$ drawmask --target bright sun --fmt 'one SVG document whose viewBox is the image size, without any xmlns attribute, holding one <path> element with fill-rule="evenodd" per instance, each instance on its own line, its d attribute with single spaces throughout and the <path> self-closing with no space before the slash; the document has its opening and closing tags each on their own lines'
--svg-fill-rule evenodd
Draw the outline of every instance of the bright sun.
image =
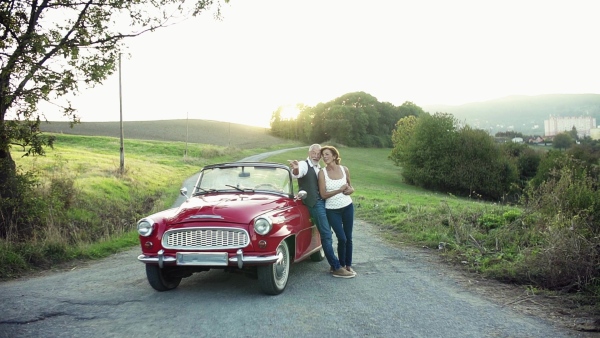
<svg viewBox="0 0 600 338">
<path fill-rule="evenodd" d="M 281 109 L 280 116 L 282 120 L 289 120 L 296 119 L 300 111 L 299 108 L 295 105 L 286 105 L 281 107 Z"/>
</svg>

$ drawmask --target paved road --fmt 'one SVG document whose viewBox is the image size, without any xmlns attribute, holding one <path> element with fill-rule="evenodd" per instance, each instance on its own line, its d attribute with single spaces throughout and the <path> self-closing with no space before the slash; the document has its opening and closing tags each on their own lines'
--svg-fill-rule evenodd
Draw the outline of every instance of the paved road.
<svg viewBox="0 0 600 338">
<path fill-rule="evenodd" d="M 243 276 L 216 271 L 201 273 L 183 280 L 179 288 L 168 292 L 156 292 L 147 284 L 143 264 L 137 262 L 138 249 L 134 248 L 99 261 L 77 267 L 69 271 L 51 273 L 38 277 L 0 283 L 0 302 L 2 309 L 0 320 L 0 337 L 509 337 L 584 337 L 576 332 L 557 327 L 549 322 L 517 313 L 506 307 L 499 306 L 472 293 L 453 278 L 448 276 L 419 251 L 392 247 L 379 238 L 376 227 L 357 220 L 355 227 L 355 268 L 359 275 L 353 279 L 337 279 L 330 276 L 327 261 L 317 262 L 305 261 L 292 266 L 288 287 L 282 295 L 268 296 L 261 293 L 257 281 Z"/>
</svg>

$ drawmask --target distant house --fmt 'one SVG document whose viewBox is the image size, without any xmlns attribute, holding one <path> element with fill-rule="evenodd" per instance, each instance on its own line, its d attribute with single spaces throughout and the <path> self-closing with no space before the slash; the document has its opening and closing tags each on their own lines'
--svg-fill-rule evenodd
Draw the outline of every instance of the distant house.
<svg viewBox="0 0 600 338">
<path fill-rule="evenodd" d="M 529 139 L 528 138 L 528 143 L 533 144 L 541 144 L 545 142 L 543 138 L 539 136 L 535 136 L 537 137 L 533 137 Z"/>
<path fill-rule="evenodd" d="M 514 139 L 513 137 L 511 141 L 514 143 L 522 143 L 524 142 L 523 138 L 519 137 L 515 137 Z"/>
</svg>

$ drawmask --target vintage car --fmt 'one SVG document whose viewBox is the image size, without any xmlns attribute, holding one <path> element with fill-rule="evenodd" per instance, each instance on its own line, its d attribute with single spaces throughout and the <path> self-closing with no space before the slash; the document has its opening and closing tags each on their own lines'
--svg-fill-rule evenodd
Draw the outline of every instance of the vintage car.
<svg viewBox="0 0 600 338">
<path fill-rule="evenodd" d="M 187 198 L 180 206 L 145 217 L 138 221 L 137 226 L 142 252 L 137 259 L 145 264 L 148 282 L 155 290 L 164 291 L 176 288 L 184 277 L 190 277 L 193 273 L 215 269 L 245 273 L 256 279 L 264 293 L 274 295 L 282 293 L 287 285 L 291 263 L 298 262 L 310 257 L 312 261 L 322 261 L 324 256 L 318 231 L 301 199 L 306 196 L 306 192 L 300 191 L 295 195 L 290 169 L 283 164 L 263 162 L 238 162 L 209 165 L 203 168 L 190 195 L 185 187 L 179 191 Z"/>
</svg>

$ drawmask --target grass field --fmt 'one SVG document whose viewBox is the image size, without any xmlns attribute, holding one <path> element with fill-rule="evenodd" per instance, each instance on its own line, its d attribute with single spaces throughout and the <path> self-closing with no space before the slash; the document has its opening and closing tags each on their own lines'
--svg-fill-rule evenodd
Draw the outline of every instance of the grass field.
<svg viewBox="0 0 600 338">
<path fill-rule="evenodd" d="M 186 142 L 196 144 L 206 144 L 244 149 L 248 149 L 270 147 L 279 143 L 287 143 L 287 141 L 269 135 L 269 129 L 233 123 L 207 120 L 198 120 L 194 119 L 188 120 L 139 121 L 123 121 L 123 133 L 125 139 L 130 139 L 160 141 Z M 93 136 L 103 136 L 120 138 L 121 131 L 119 122 L 83 122 L 71 128 L 68 122 L 49 121 L 51 122 L 41 124 L 41 130 L 50 133 Z"/>
<path fill-rule="evenodd" d="M 348 167 L 355 192 L 352 196 L 356 207 L 356 213 L 359 218 L 387 227 L 400 224 L 407 218 L 419 211 L 424 212 L 446 208 L 451 212 L 455 208 L 457 212 L 465 208 L 492 208 L 491 204 L 475 200 L 460 198 L 451 195 L 433 192 L 409 185 L 404 183 L 401 174 L 401 168 L 394 165 L 392 161 L 388 159 L 391 149 L 362 148 L 353 148 L 339 147 L 341 164 Z M 308 155 L 308 148 L 295 150 L 270 157 L 265 160 L 284 163 L 291 159 L 304 160 Z M 422 243 L 434 247 L 438 247 L 440 236 L 434 236 L 433 240 Z"/>
</svg>

